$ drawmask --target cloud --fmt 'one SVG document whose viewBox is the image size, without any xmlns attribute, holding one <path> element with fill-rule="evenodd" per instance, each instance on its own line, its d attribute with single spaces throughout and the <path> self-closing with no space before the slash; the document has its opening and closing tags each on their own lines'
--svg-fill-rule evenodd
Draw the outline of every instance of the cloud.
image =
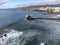
<svg viewBox="0 0 60 45">
<path fill-rule="evenodd" d="M 3 2 L 0 2 L 0 6 L 1 6 L 7 3 L 9 1 L 7 0 L 3 0 Z"/>
<path fill-rule="evenodd" d="M 60 2 L 59 0 L 45 0 L 45 3 L 48 4 L 59 4 Z"/>
<path fill-rule="evenodd" d="M 13 7 L 23 7 L 36 5 L 40 5 L 43 4 L 41 5 L 52 4 L 60 4 L 60 1 L 58 0 L 35 0 L 35 1 L 29 4 L 18 4 Z"/>
<path fill-rule="evenodd" d="M 18 4 L 13 7 L 23 7 L 35 5 L 39 5 L 40 4 L 40 0 L 35 0 L 34 2 L 26 4 Z"/>
<path fill-rule="evenodd" d="M 39 5 L 38 3 L 33 3 L 29 4 L 19 4 L 12 6 L 16 8 L 19 7 L 24 7 L 28 6 Z"/>
<path fill-rule="evenodd" d="M 12 6 L 16 8 L 19 7 L 23 7 L 30 6 L 30 4 L 19 4 Z"/>
</svg>

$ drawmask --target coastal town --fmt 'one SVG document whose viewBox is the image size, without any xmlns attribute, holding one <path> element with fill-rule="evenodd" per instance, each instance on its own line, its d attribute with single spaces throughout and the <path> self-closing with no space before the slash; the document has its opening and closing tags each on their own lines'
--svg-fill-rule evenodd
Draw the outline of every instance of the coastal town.
<svg viewBox="0 0 60 45">
<path fill-rule="evenodd" d="M 47 12 L 55 14 L 60 14 L 60 7 L 52 7 L 46 6 L 48 7 L 37 7 L 39 8 L 34 7 L 28 8 L 30 7 L 22 8 L 20 9 L 24 10 L 29 10 L 42 12 Z"/>
<path fill-rule="evenodd" d="M 52 13 L 59 14 L 60 14 L 60 7 L 42 7 L 38 8 L 33 8 L 29 10 L 38 11 L 43 12 L 41 11 L 46 12 Z"/>
</svg>

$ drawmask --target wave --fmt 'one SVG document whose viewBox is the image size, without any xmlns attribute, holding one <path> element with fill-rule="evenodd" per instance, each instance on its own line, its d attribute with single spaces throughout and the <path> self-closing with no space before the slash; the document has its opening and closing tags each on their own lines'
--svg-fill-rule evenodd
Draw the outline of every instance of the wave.
<svg viewBox="0 0 60 45">
<path fill-rule="evenodd" d="M 0 39 L 0 45 L 42 45 L 45 44 L 41 42 L 41 44 L 40 43 L 40 39 L 39 38 L 40 34 L 39 31 L 35 30 L 30 30 L 21 32 L 20 30 L 20 32 L 15 30 L 16 29 L 11 29 L 6 33 L 4 33 Z M 7 28 L 6 30 L 8 30 Z M 6 34 L 6 35 L 5 36 L 5 34 Z"/>
<path fill-rule="evenodd" d="M 53 21 L 46 21 L 48 22 L 43 22 L 46 24 L 42 24 L 46 26 L 45 28 L 48 30 L 43 31 L 39 30 L 35 29 L 37 30 L 33 29 L 28 29 L 24 31 L 20 32 L 22 31 L 18 31 L 14 29 L 4 29 L 8 32 L 6 33 L 4 33 L 0 39 L 0 45 L 47 45 L 48 43 L 48 45 L 52 43 L 50 42 L 54 42 L 51 44 L 56 45 L 57 43 L 57 42 L 60 38 L 59 39 L 60 34 L 59 36 L 60 30 L 59 32 L 60 26 L 59 28 L 60 23 L 55 21 L 51 22 Z M 40 24 L 39 23 L 39 25 L 40 25 Z M 49 28 L 50 28 L 50 29 L 49 30 Z"/>
<path fill-rule="evenodd" d="M 4 33 L 0 39 L 0 45 L 45 45 L 50 39 L 51 41 L 51 35 L 48 33 L 43 31 L 33 30 L 30 29 L 26 31 L 20 32 L 22 31 L 17 31 L 14 29 L 9 29 L 10 30 L 7 29 L 5 30 L 9 30 L 8 31 L 7 33 Z"/>
<path fill-rule="evenodd" d="M 56 14 L 58 15 L 54 15 L 53 18 L 60 18 L 60 15 Z M 51 16 L 51 18 L 52 18 L 52 17 Z"/>
<path fill-rule="evenodd" d="M 5 32 L 0 39 L 0 45 L 14 45 L 15 42 L 13 41 L 17 41 L 15 39 L 20 36 L 23 32 L 14 31 L 16 30 L 14 29 L 9 29 L 11 30 L 6 33 Z M 4 35 L 6 34 L 7 36 Z"/>
<path fill-rule="evenodd" d="M 39 22 L 39 26 L 43 26 L 45 25 L 45 29 L 44 30 L 46 31 L 42 31 L 38 29 L 28 29 L 24 31 L 18 31 L 14 29 L 4 29 L 8 32 L 6 33 L 4 33 L 0 39 L 0 45 L 60 45 L 60 44 L 57 43 L 60 43 L 60 22 L 53 21 L 53 23 L 50 19 L 50 21 L 45 20 L 43 24 L 43 25 L 40 24 Z"/>
</svg>

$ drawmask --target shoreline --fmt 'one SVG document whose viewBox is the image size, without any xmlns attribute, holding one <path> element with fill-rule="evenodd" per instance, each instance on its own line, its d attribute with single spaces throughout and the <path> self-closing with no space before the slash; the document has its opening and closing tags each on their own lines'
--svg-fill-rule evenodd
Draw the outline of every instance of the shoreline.
<svg viewBox="0 0 60 45">
<path fill-rule="evenodd" d="M 60 12 L 56 12 L 50 11 L 38 10 L 33 10 L 31 11 L 42 12 L 46 12 L 52 14 L 59 14 L 60 16 Z"/>
<path fill-rule="evenodd" d="M 19 8 L 23 10 L 28 10 L 40 12 L 47 12 L 53 14 L 60 14 L 60 7 L 52 7 L 46 6 L 48 7 L 37 7 L 39 8 L 34 7 L 28 8 L 30 7 L 23 8 Z"/>
</svg>

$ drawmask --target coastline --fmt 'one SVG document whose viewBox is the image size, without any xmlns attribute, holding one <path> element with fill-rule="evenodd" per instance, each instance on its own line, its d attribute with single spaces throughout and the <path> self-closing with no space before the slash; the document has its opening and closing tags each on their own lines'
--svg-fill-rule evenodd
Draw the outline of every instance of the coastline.
<svg viewBox="0 0 60 45">
<path fill-rule="evenodd" d="M 60 14 L 60 7 L 37 7 L 39 8 L 34 7 L 28 8 L 30 7 L 27 7 L 23 8 L 19 8 L 22 10 L 28 10 L 41 12 L 47 12 L 53 14 Z"/>
<path fill-rule="evenodd" d="M 60 14 L 60 12 L 56 12 L 50 11 L 38 10 L 33 10 L 31 11 L 42 12 L 47 12 L 51 14 Z"/>
</svg>

